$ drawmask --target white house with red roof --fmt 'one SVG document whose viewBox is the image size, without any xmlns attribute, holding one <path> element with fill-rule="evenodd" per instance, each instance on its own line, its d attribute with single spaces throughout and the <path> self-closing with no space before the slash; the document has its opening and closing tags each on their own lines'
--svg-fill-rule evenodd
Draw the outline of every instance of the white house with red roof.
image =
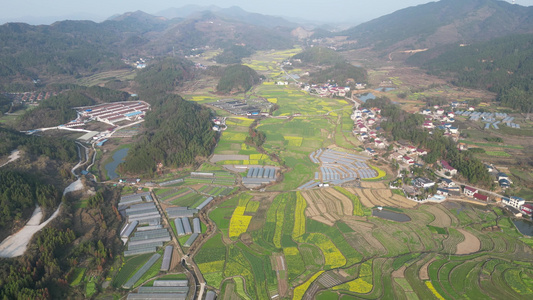
<svg viewBox="0 0 533 300">
<path fill-rule="evenodd" d="M 526 215 L 532 216 L 533 214 L 533 205 L 529 204 L 525 204 L 521 206 L 521 210 L 523 214 L 528 214 Z"/>
<path fill-rule="evenodd" d="M 441 164 L 444 170 L 448 172 L 453 176 L 457 174 L 457 170 L 449 165 L 449 163 L 444 160 L 441 160 Z"/>
<path fill-rule="evenodd" d="M 488 201 L 488 198 L 490 197 L 477 193 L 476 192 L 473 196 L 475 199 L 483 201 Z"/>
<path fill-rule="evenodd" d="M 466 186 L 465 185 L 463 192 L 467 197 L 472 197 L 479 192 L 478 189 L 472 187 Z"/>
<path fill-rule="evenodd" d="M 421 149 L 417 149 L 416 152 L 418 155 L 426 155 L 428 154 L 426 150 Z"/>
</svg>

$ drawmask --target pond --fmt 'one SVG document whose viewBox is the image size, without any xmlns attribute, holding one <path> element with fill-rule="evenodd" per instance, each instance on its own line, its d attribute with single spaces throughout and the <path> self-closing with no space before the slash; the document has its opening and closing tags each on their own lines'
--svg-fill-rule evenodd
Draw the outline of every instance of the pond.
<svg viewBox="0 0 533 300">
<path fill-rule="evenodd" d="M 375 99 L 377 97 L 372 93 L 364 93 L 362 94 L 356 94 L 355 96 L 360 100 L 365 103 L 366 103 L 366 101 L 371 99 Z"/>
<path fill-rule="evenodd" d="M 376 89 L 376 91 L 384 92 L 388 92 L 391 91 L 396 90 L 396 88 L 388 87 L 384 87 Z"/>
<path fill-rule="evenodd" d="M 116 173 L 116 169 L 120 163 L 125 162 L 124 158 L 125 158 L 128 152 L 129 148 L 122 148 L 115 152 L 112 157 L 113 161 L 104 166 L 107 172 L 109 179 L 114 179 L 120 176 Z"/>
<path fill-rule="evenodd" d="M 383 210 L 375 209 L 371 212 L 373 216 L 389 220 L 400 222 L 406 222 L 411 221 L 411 219 L 408 215 L 387 210 Z"/>
<path fill-rule="evenodd" d="M 533 236 L 533 222 L 519 219 L 515 220 L 513 220 L 513 222 L 519 231 L 523 234 L 529 236 Z"/>
</svg>

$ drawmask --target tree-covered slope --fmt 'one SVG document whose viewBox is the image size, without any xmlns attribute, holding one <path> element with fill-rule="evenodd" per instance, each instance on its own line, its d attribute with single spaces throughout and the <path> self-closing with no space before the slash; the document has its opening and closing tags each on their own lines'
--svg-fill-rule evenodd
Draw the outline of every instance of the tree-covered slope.
<svg viewBox="0 0 533 300">
<path fill-rule="evenodd" d="M 368 78 L 367 71 L 363 68 L 354 66 L 346 62 L 341 63 L 337 63 L 334 65 L 323 70 L 311 73 L 310 76 L 311 81 L 318 84 L 328 82 L 336 83 L 340 86 L 346 85 L 347 86 L 353 85 L 356 83 L 366 83 Z"/>
<path fill-rule="evenodd" d="M 437 2 L 433 2 L 400 10 L 393 13 L 362 24 L 337 34 L 347 36 L 352 40 L 357 40 L 357 47 L 367 47 L 372 46 L 378 50 L 410 49 L 425 48 L 455 42 L 467 43 L 486 40 L 515 33 L 525 33 L 533 31 L 533 7 L 525 7 L 498 0 L 442 0 Z"/>
<path fill-rule="evenodd" d="M 247 66 L 241 65 L 233 65 L 225 68 L 217 86 L 217 91 L 223 93 L 228 93 L 245 92 L 249 90 L 253 85 L 260 83 L 260 78 L 256 71 Z"/>
<path fill-rule="evenodd" d="M 452 77 L 452 83 L 459 86 L 487 89 L 496 93 L 502 105 L 523 111 L 529 111 L 533 109 L 533 33 L 523 35 L 515 35 L 462 47 L 458 46 L 448 46 L 438 48 L 414 55 L 408 59 L 408 63 L 422 67 L 432 74 Z"/>
<path fill-rule="evenodd" d="M 22 130 L 26 130 L 46 127 L 57 126 L 68 122 L 76 118 L 77 114 L 73 107 L 86 106 L 104 102 L 113 102 L 124 101 L 129 98 L 129 94 L 127 93 L 96 86 L 88 87 L 73 85 L 57 85 L 51 87 L 63 92 L 59 94 L 41 102 L 37 108 L 27 111 L 20 119 L 17 127 Z"/>
<path fill-rule="evenodd" d="M 312 65 L 332 65 L 345 62 L 345 60 L 340 54 L 333 50 L 328 48 L 322 47 L 313 47 L 305 50 L 300 53 L 293 56 L 292 59 L 299 59 L 302 63 Z"/>
<path fill-rule="evenodd" d="M 146 131 L 128 152 L 123 168 L 125 172 L 140 174 L 152 174 L 155 170 L 157 163 L 162 163 L 166 167 L 174 168 L 194 164 L 197 156 L 208 156 L 216 143 L 215 133 L 212 129 L 210 110 L 195 103 L 186 101 L 176 95 L 159 96 L 156 101 L 151 101 L 152 109 L 147 115 L 145 125 Z"/>
</svg>

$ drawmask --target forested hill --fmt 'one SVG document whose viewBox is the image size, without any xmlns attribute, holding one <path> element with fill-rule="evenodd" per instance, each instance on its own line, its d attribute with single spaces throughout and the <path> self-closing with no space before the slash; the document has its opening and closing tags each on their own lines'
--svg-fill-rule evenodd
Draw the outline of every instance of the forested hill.
<svg viewBox="0 0 533 300">
<path fill-rule="evenodd" d="M 3 156 L 7 155 L 12 151 L 16 149 L 22 150 L 31 155 L 39 156 L 42 155 L 49 157 L 51 159 L 59 160 L 63 162 L 75 162 L 77 158 L 77 150 L 74 142 L 61 139 L 50 139 L 38 136 L 28 136 L 17 131 L 0 126 L 0 155 Z"/>
<path fill-rule="evenodd" d="M 99 103 L 124 101 L 128 99 L 130 94 L 97 86 L 88 87 L 73 85 L 55 85 L 47 88 L 56 88 L 59 94 L 41 102 L 37 108 L 28 111 L 19 119 L 17 128 L 21 130 L 26 130 L 47 127 L 57 126 L 68 122 L 76 118 L 77 114 L 73 107 L 93 105 Z"/>
<path fill-rule="evenodd" d="M 124 172 L 138 174 L 153 175 L 157 164 L 161 163 L 166 167 L 175 168 L 196 163 L 197 156 L 209 156 L 216 142 L 215 133 L 212 129 L 211 116 L 209 109 L 192 102 L 186 101 L 179 96 L 168 93 L 186 81 L 193 79 L 195 75 L 194 67 L 191 62 L 183 59 L 168 58 L 157 62 L 139 73 L 135 80 L 139 88 L 139 95 L 151 104 L 151 111 L 148 112 L 144 123 L 145 131 L 130 149 L 124 163 L 120 166 Z"/>
<path fill-rule="evenodd" d="M 0 189 L 3 193 L 0 193 L 0 231 L 3 232 L 12 227 L 14 222 L 24 222 L 23 213 L 30 214 L 38 203 L 44 209 L 56 207 L 61 199 L 61 192 L 52 185 L 46 185 L 41 183 L 38 179 L 27 174 L 8 170 L 0 170 Z"/>
<path fill-rule="evenodd" d="M 189 18 L 179 23 L 169 27 L 164 34 L 157 37 L 147 46 L 156 51 L 166 53 L 171 52 L 173 46 L 175 50 L 179 50 L 186 54 L 193 48 L 199 48 L 207 46 L 218 48 L 226 48 L 232 45 L 239 44 L 244 44 L 255 50 L 286 49 L 291 48 L 294 42 L 290 34 L 290 30 L 280 30 L 244 23 L 238 20 L 220 17 L 211 12 L 205 12 L 199 15 Z"/>
<path fill-rule="evenodd" d="M 496 93 L 501 104 L 524 112 L 533 111 L 533 33 L 523 35 L 514 35 L 485 42 L 462 47 L 458 46 L 446 46 L 423 52 L 414 55 L 407 60 L 408 63 L 425 68 L 430 74 L 453 77 L 452 83 L 459 86 L 487 89 Z"/>
<path fill-rule="evenodd" d="M 498 0 L 442 0 L 437 2 L 433 2 L 400 10 L 393 13 L 362 24 L 337 34 L 343 36 L 347 36 L 352 40 L 357 40 L 357 47 L 366 47 L 373 46 L 376 50 L 391 51 L 395 50 L 427 48 L 450 43 L 471 43 L 475 41 L 482 41 L 511 34 L 533 32 L 533 7 L 525 7 Z"/>
<path fill-rule="evenodd" d="M 152 110 L 148 113 L 144 125 L 147 130 L 129 151 L 122 169 L 130 173 L 152 175 L 155 170 L 157 163 L 161 163 L 166 167 L 175 168 L 187 165 L 194 165 L 197 156 L 209 156 L 216 142 L 215 133 L 212 129 L 211 117 L 209 109 L 187 101 L 176 95 L 158 96 L 156 102 L 152 101 Z"/>
<path fill-rule="evenodd" d="M 308 48 L 302 52 L 293 56 L 292 59 L 299 59 L 303 63 L 309 65 L 334 65 L 338 63 L 342 63 L 346 61 L 340 54 L 333 50 L 328 48 L 322 47 L 311 47 L 313 48 Z"/>
<path fill-rule="evenodd" d="M 256 71 L 247 66 L 241 65 L 233 65 L 225 68 L 217 86 L 217 91 L 221 93 L 233 93 L 246 92 L 252 88 L 255 85 L 260 83 L 260 77 Z"/>
</svg>

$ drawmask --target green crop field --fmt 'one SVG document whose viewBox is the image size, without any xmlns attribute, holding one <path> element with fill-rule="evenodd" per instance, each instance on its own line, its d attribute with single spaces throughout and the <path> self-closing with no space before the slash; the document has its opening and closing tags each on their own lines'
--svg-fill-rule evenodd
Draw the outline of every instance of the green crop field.
<svg viewBox="0 0 533 300">
<path fill-rule="evenodd" d="M 261 97 L 280 106 L 271 117 L 258 120 L 256 130 L 264 133 L 265 140 L 259 149 L 246 143 L 253 120 L 243 117 L 227 116 L 227 130 L 222 132 L 211 162 L 203 163 L 198 171 L 216 172 L 215 179 L 191 178 L 184 174 L 186 187 L 161 188 L 154 191 L 158 199 L 168 204 L 195 206 L 206 196 L 217 197 L 214 207 L 202 213 L 211 220 L 202 229 L 208 233 L 203 244 L 190 253 L 210 289 L 218 290 L 219 299 L 268 299 L 278 295 L 280 299 L 471 299 L 528 299 L 533 297 L 533 242 L 518 232 L 506 211 L 494 206 L 485 207 L 450 201 L 439 204 L 421 204 L 397 207 L 402 201 L 390 201 L 386 206 L 387 210 L 409 216 L 409 222 L 397 222 L 373 216 L 368 204 L 375 198 L 396 198 L 405 196 L 401 190 L 383 191 L 390 179 L 384 168 L 373 167 L 379 175 L 367 182 L 331 189 L 331 195 L 325 198 L 320 190 L 301 191 L 296 188 L 313 179 L 320 166 L 311 161 L 309 154 L 321 148 L 330 148 L 351 153 L 359 151 L 361 144 L 353 135 L 352 103 L 342 99 L 322 98 L 307 94 L 294 85 L 284 86 L 275 85 L 275 80 L 285 80 L 278 64 L 301 50 L 295 49 L 284 51 L 260 51 L 243 62 L 267 78 L 251 91 L 252 97 Z M 234 187 L 245 173 L 236 174 L 223 171 L 223 165 L 256 165 L 278 165 L 283 179 L 260 190 L 243 191 Z M 484 133 L 477 133 L 469 144 L 488 148 L 482 157 L 507 157 L 523 146 L 483 143 Z M 127 259 L 112 284 L 119 288 L 151 255 L 143 255 Z M 216 95 L 201 91 L 184 97 L 202 104 L 215 101 Z M 509 171 L 519 180 L 528 181 L 533 175 L 514 168 Z M 77 281 L 81 271 L 76 271 L 70 283 Z M 290 73 L 299 74 L 308 70 L 294 69 Z M 147 276 L 154 276 L 159 271 L 154 268 Z M 491 231 L 486 228 L 498 226 L 499 230 Z M 336 199 L 335 194 L 344 196 L 344 200 Z M 423 97 L 422 92 L 409 97 Z M 400 78 L 391 78 L 396 83 L 400 84 Z M 188 237 L 180 237 L 179 242 L 183 243 Z"/>
</svg>

